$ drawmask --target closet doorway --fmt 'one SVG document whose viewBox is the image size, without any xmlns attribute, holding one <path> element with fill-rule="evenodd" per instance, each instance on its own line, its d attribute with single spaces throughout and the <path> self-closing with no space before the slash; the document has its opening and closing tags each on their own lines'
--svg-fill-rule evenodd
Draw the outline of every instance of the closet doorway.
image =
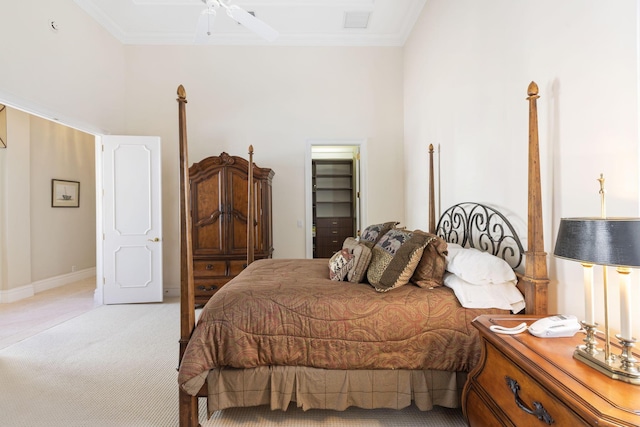
<svg viewBox="0 0 640 427">
<path fill-rule="evenodd" d="M 305 232 L 306 244 L 306 258 L 327 258 L 340 249 L 345 238 L 351 236 L 358 236 L 365 219 L 366 193 L 365 187 L 366 139 L 350 140 L 323 140 L 311 139 L 307 141 L 305 167 L 306 228 Z"/>
</svg>

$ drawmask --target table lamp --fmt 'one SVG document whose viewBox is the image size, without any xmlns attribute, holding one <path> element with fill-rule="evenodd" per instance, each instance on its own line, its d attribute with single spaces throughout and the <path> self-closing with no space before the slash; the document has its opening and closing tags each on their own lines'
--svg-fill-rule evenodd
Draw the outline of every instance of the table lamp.
<svg viewBox="0 0 640 427">
<path fill-rule="evenodd" d="M 640 218 L 606 218 L 603 214 L 603 218 L 562 218 L 559 229 L 554 252 L 556 257 L 580 262 L 584 266 L 585 306 L 585 319 L 581 322 L 587 333 L 584 345 L 578 346 L 573 356 L 612 378 L 634 384 L 640 385 L 640 376 L 632 350 L 636 340 L 632 335 L 632 322 L 630 269 L 640 267 Z M 619 274 L 620 291 L 621 332 L 616 336 L 622 348 L 621 355 L 611 355 L 609 334 L 607 274 L 607 266 L 616 267 Z M 605 347 L 603 352 L 597 349 L 595 337 L 597 324 L 594 319 L 593 266 L 598 265 L 603 267 L 605 322 Z M 601 176 L 601 186 L 604 180 Z"/>
</svg>

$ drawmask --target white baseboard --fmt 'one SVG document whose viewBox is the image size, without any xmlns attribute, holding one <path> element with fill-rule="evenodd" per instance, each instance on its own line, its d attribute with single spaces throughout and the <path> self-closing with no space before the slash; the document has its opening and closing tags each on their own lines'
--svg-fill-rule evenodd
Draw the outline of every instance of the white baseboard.
<svg viewBox="0 0 640 427">
<path fill-rule="evenodd" d="M 31 297 L 34 295 L 34 291 L 33 286 L 30 284 L 7 290 L 0 290 L 0 304 L 5 303 L 11 303 L 23 299 Z"/>
<path fill-rule="evenodd" d="M 86 269 L 82 270 L 33 282 L 33 283 L 4 291 L 0 291 L 0 303 L 10 303 L 34 296 L 37 293 L 62 286 L 81 280 L 96 276 L 96 267 Z"/>
</svg>

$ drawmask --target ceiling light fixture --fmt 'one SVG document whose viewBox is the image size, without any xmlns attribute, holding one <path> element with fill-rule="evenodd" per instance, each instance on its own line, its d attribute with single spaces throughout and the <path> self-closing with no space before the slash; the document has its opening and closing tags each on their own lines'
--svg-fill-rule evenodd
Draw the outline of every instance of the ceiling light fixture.
<svg viewBox="0 0 640 427">
<path fill-rule="evenodd" d="M 272 42 L 279 36 L 278 32 L 267 24 L 259 19 L 255 17 L 255 12 L 248 12 L 236 5 L 230 5 L 229 1 L 217 0 L 202 0 L 206 7 L 201 13 L 197 24 L 195 41 L 199 44 L 205 43 L 212 34 L 214 21 L 217 14 L 216 9 L 221 8 L 225 10 L 227 15 L 238 23 L 247 28 L 266 40 Z"/>
</svg>

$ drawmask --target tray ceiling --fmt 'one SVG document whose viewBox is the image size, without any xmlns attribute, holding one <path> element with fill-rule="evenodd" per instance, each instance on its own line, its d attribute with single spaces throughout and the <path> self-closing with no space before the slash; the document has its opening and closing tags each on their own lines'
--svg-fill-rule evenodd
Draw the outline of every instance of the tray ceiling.
<svg viewBox="0 0 640 427">
<path fill-rule="evenodd" d="M 276 40 L 270 44 L 220 12 L 216 18 L 209 44 L 220 45 L 266 45 L 365 46 L 403 46 L 424 5 L 427 0 L 294 0 L 286 1 L 264 0 L 260 1 L 232 0 L 228 4 L 234 4 L 253 13 L 280 33 Z M 109 32 L 124 44 L 157 45 L 194 44 L 195 29 L 198 18 L 205 6 L 202 0 L 74 0 L 77 4 Z"/>
</svg>

